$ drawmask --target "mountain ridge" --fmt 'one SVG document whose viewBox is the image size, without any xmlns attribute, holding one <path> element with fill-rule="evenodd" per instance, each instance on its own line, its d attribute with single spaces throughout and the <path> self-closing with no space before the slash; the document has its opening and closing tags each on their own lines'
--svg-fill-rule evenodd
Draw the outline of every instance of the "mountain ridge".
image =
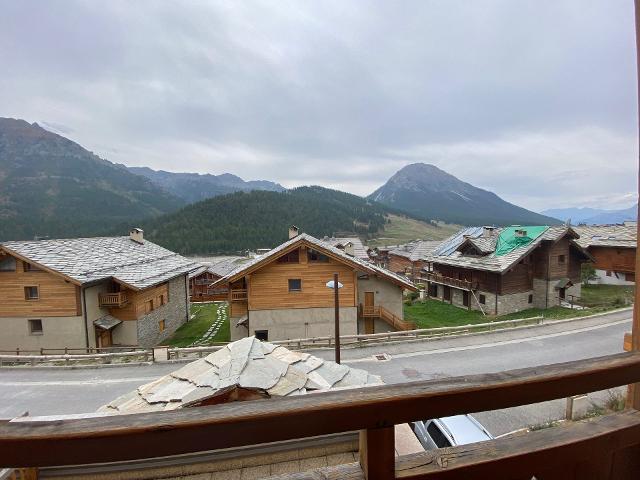
<svg viewBox="0 0 640 480">
<path fill-rule="evenodd" d="M 282 191 L 287 190 L 278 183 L 265 180 L 254 180 L 246 181 L 236 175 L 225 173 L 219 175 L 184 172 L 170 172 L 162 170 L 155 170 L 148 167 L 125 167 L 132 173 L 145 177 L 155 184 L 163 188 L 170 193 L 182 199 L 188 203 L 192 203 L 221 195 L 242 191 L 262 190 L 271 191 Z"/>
<path fill-rule="evenodd" d="M 0 240 L 30 239 L 36 236 L 60 237 L 65 236 L 89 236 L 102 233 L 112 226 L 132 219 L 163 214 L 180 208 L 185 202 L 152 184 L 149 180 L 131 173 L 124 168 L 101 158 L 70 139 L 43 128 L 36 123 L 30 124 L 24 120 L 9 118 L 0 118 L 0 215 Z"/>
<path fill-rule="evenodd" d="M 384 184 L 367 197 L 368 198 L 405 212 L 423 220 L 435 220 L 464 225 L 507 225 L 516 224 L 555 225 L 561 223 L 559 220 L 533 212 L 505 201 L 494 193 L 474 186 L 457 178 L 434 165 L 422 163 L 414 163 L 401 168 Z"/>
<path fill-rule="evenodd" d="M 589 225 L 622 223 L 625 221 L 634 221 L 637 219 L 638 203 L 628 208 L 622 209 L 598 209 L 587 207 L 549 209 L 540 213 L 551 216 L 565 222 L 571 219 L 571 223 L 575 225 L 580 223 L 584 223 Z"/>
</svg>

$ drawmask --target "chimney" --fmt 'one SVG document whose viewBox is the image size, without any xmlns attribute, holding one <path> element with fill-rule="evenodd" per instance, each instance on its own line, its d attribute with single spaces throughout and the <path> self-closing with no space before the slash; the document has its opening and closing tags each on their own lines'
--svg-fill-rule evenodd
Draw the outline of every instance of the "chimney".
<svg viewBox="0 0 640 480">
<path fill-rule="evenodd" d="M 354 245 L 352 242 L 347 242 L 344 246 L 344 252 L 352 257 L 355 256 Z"/>
<path fill-rule="evenodd" d="M 136 227 L 130 230 L 129 235 L 130 239 L 140 244 L 144 244 L 143 231 L 142 229 Z"/>
<path fill-rule="evenodd" d="M 289 228 L 289 239 L 295 238 L 299 234 L 299 230 L 297 226 L 293 225 L 292 224 Z"/>
<path fill-rule="evenodd" d="M 483 232 L 482 236 L 485 238 L 489 238 L 493 236 L 495 232 L 495 227 L 491 226 L 483 226 Z"/>
<path fill-rule="evenodd" d="M 522 229 L 518 229 L 516 230 L 515 231 L 515 237 L 526 237 L 527 235 L 527 231 Z"/>
</svg>

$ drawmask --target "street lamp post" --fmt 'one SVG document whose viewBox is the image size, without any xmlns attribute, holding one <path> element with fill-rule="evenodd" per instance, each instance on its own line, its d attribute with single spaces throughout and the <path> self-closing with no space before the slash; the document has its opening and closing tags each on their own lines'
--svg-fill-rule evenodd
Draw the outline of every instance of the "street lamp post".
<svg viewBox="0 0 640 480">
<path fill-rule="evenodd" d="M 334 290 L 335 321 L 335 362 L 340 364 L 340 342 L 339 319 L 339 288 L 342 288 L 343 286 L 338 280 L 338 273 L 334 273 L 334 277 L 333 281 L 327 282 L 326 286 L 329 288 Z"/>
</svg>

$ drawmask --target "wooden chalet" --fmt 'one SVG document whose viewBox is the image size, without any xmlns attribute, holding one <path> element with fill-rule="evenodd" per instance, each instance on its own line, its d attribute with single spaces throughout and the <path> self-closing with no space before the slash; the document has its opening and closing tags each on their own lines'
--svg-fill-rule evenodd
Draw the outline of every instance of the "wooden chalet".
<svg viewBox="0 0 640 480">
<path fill-rule="evenodd" d="M 573 228 L 581 237 L 576 241 L 593 256 L 593 262 L 596 273 L 595 283 L 599 284 L 620 285 L 635 285 L 635 268 L 637 228 L 636 222 L 627 222 L 622 225 L 578 226 Z"/>
<path fill-rule="evenodd" d="M 106 348 L 119 345 L 152 346 L 167 338 L 188 319 L 187 273 L 196 266 L 192 261 L 143 239 L 143 230 L 133 229 L 129 236 L 5 242 L 0 247 L 0 350 L 38 351 L 42 349 L 83 349 Z"/>
<path fill-rule="evenodd" d="M 228 287 L 224 285 L 213 287 L 212 284 L 237 267 L 241 263 L 249 259 L 245 257 L 229 257 L 222 260 L 210 263 L 204 263 L 194 270 L 189 273 L 189 296 L 191 302 L 227 301 L 228 297 Z"/>
<path fill-rule="evenodd" d="M 213 286 L 228 284 L 232 339 L 253 335 L 264 340 L 278 340 L 324 336 L 332 334 L 334 327 L 334 292 L 325 285 L 333 278 L 333 274 L 338 273 L 340 282 L 343 286 L 339 291 L 341 330 L 342 334 L 370 333 L 400 329 L 411 329 L 413 325 L 403 320 L 403 290 L 417 290 L 414 285 L 407 279 L 349 254 L 342 250 L 306 234 L 299 234 L 294 229 L 289 240 L 266 254 L 244 264 L 213 284 Z"/>
<path fill-rule="evenodd" d="M 440 245 L 440 241 L 418 240 L 395 248 L 387 252 L 387 268 L 396 273 L 405 275 L 414 281 L 418 281 L 421 276 L 422 271 L 427 265 L 427 257 Z"/>
<path fill-rule="evenodd" d="M 491 315 L 507 314 L 530 308 L 547 308 L 579 298 L 581 285 L 580 279 L 581 263 L 592 260 L 591 255 L 577 242 L 579 235 L 571 227 L 516 226 L 507 228 L 473 227 L 464 229 L 441 243 L 425 260 L 422 279 L 427 285 L 427 295 L 463 308 L 480 310 Z"/>
</svg>

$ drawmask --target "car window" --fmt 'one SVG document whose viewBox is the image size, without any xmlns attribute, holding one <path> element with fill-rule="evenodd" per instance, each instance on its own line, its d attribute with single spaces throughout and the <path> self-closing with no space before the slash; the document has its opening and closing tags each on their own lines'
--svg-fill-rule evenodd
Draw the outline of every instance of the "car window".
<svg viewBox="0 0 640 480">
<path fill-rule="evenodd" d="M 438 448 L 450 447 L 451 443 L 448 440 L 443 433 L 433 421 L 427 426 L 427 431 L 429 435 L 432 439 Z"/>
</svg>

